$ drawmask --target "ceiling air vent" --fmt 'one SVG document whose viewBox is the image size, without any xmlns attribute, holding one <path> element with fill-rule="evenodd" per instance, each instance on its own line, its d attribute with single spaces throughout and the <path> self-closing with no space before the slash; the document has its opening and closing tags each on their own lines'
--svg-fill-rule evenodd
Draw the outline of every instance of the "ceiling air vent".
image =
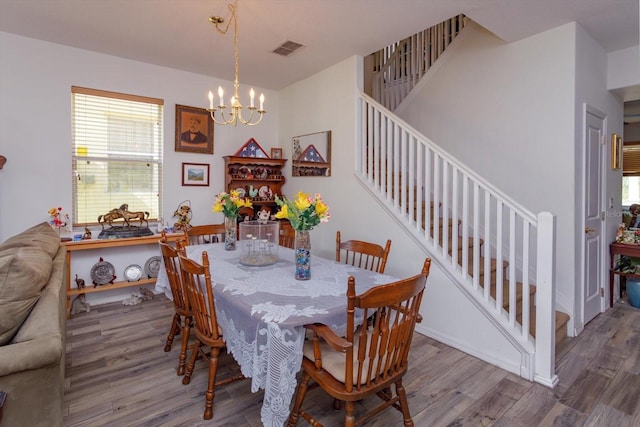
<svg viewBox="0 0 640 427">
<path fill-rule="evenodd" d="M 287 41 L 278 46 L 275 50 L 274 48 L 273 53 L 283 56 L 288 56 L 300 48 L 304 46 L 303 45 L 299 43 L 291 41 Z"/>
</svg>

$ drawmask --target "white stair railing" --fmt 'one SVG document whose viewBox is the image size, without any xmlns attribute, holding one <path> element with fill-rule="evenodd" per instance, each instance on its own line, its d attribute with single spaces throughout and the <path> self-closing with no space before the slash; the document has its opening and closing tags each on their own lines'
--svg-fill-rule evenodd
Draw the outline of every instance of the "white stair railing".
<svg viewBox="0 0 640 427">
<path fill-rule="evenodd" d="M 393 111 L 443 52 L 465 25 L 465 15 L 458 15 L 400 41 L 392 44 L 372 54 L 374 72 L 372 86 L 372 97 L 389 109 Z"/>
<path fill-rule="evenodd" d="M 523 365 L 521 376 L 551 386 L 558 380 L 555 374 L 555 331 L 553 267 L 553 216 L 549 213 L 534 215 L 474 173 L 366 94 L 360 94 L 358 107 L 361 121 L 359 132 L 356 166 L 356 174 L 366 187 L 408 232 L 434 259 L 448 276 L 528 359 Z M 531 335 L 530 307 L 536 310 L 536 340 Z M 529 285 L 536 285 L 536 305 L 530 300 Z"/>
</svg>

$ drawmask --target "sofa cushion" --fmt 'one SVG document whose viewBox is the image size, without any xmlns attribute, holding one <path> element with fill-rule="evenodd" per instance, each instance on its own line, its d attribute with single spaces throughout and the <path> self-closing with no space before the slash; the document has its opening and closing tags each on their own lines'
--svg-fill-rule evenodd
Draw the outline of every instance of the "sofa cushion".
<svg viewBox="0 0 640 427">
<path fill-rule="evenodd" d="M 40 247 L 13 247 L 0 249 L 0 346 L 8 343 L 15 334 L 30 312 L 37 301 L 41 291 L 48 281 L 52 270 L 52 257 Z"/>
<path fill-rule="evenodd" d="M 37 247 L 43 249 L 52 259 L 56 254 L 60 245 L 60 236 L 47 222 L 43 222 L 24 231 L 8 239 L 0 245 L 0 253 L 7 249 L 10 249 L 20 247 Z"/>
</svg>

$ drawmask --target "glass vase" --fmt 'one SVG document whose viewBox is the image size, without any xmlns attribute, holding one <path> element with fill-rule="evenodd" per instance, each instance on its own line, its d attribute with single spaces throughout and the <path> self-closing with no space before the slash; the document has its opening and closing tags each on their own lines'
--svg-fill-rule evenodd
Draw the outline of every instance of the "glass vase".
<svg viewBox="0 0 640 427">
<path fill-rule="evenodd" d="M 309 231 L 301 231 L 295 230 L 295 237 L 294 247 L 295 255 L 295 278 L 298 280 L 308 280 L 311 278 L 310 251 L 311 247 Z"/>
<path fill-rule="evenodd" d="M 224 221 L 225 227 L 225 239 L 224 241 L 225 249 L 230 251 L 236 249 L 237 234 L 237 217 L 225 217 Z"/>
</svg>

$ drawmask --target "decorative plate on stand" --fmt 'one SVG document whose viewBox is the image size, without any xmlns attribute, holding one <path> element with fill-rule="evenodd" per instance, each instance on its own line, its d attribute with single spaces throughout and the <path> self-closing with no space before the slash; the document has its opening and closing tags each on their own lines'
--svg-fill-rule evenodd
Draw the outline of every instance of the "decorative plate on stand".
<svg viewBox="0 0 640 427">
<path fill-rule="evenodd" d="M 147 274 L 148 278 L 157 278 L 159 270 L 161 266 L 161 256 L 151 256 L 145 263 L 144 269 L 146 274 Z"/>
<path fill-rule="evenodd" d="M 143 272 L 142 267 L 136 264 L 132 264 L 127 267 L 124 271 L 124 277 L 128 280 L 126 281 L 133 282 L 138 281 L 142 278 Z"/>
<path fill-rule="evenodd" d="M 92 267 L 90 272 L 92 281 L 95 286 L 102 285 L 109 283 L 113 283 L 114 279 L 116 278 L 115 273 L 115 269 L 113 265 L 109 262 L 103 260 L 103 258 L 100 258 L 98 263 L 97 263 Z"/>
</svg>

